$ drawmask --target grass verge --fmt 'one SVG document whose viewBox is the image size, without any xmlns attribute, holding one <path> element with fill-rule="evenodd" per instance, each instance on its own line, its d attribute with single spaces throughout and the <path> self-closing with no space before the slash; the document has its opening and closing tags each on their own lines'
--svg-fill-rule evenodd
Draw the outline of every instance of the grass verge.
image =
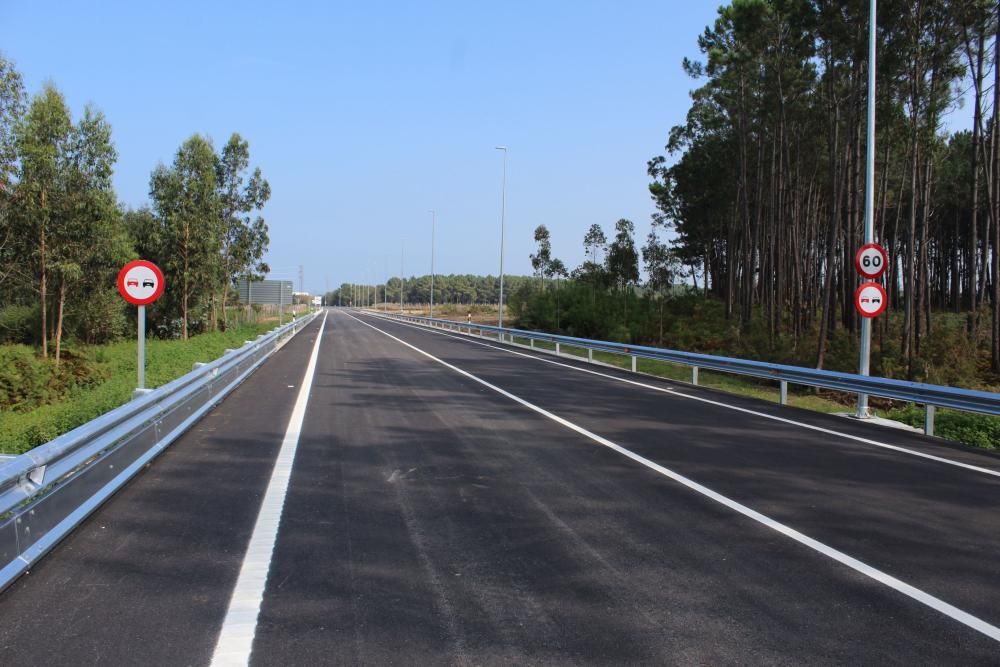
<svg viewBox="0 0 1000 667">
<path fill-rule="evenodd" d="M 80 364 L 89 368 L 100 381 L 74 387 L 59 400 L 21 412 L 0 411 L 0 454 L 21 454 L 83 424 L 127 402 L 136 386 L 137 364 L 136 341 L 121 341 L 107 345 L 74 347 L 70 351 Z M 222 332 L 205 333 L 185 341 L 150 339 L 146 341 L 146 386 L 155 388 L 191 371 L 194 362 L 209 362 L 221 356 L 226 348 L 237 348 L 277 325 L 276 321 L 248 324 Z"/>
<path fill-rule="evenodd" d="M 935 434 L 942 438 L 985 449 L 1000 449 L 1000 418 L 978 414 L 938 409 L 935 418 Z M 776 382 L 769 382 L 741 376 L 701 370 L 698 385 L 734 394 L 774 402 L 779 401 L 779 389 Z M 804 409 L 825 413 L 848 412 L 854 410 L 854 404 L 838 400 L 835 393 L 789 385 L 788 405 Z M 884 400 L 885 406 L 872 409 L 876 415 L 901 422 L 917 428 L 924 427 L 924 407 L 911 404 L 902 405 Z M 682 382 L 692 382 L 691 367 L 661 361 L 639 358 L 636 366 L 639 372 Z M 593 360 L 631 370 L 631 358 L 623 355 L 594 351 Z M 560 353 L 567 356 L 587 360 L 587 349 L 561 345 Z M 535 340 L 535 348 L 555 351 L 555 343 Z M 518 343 L 528 345 L 528 339 L 514 339 Z"/>
</svg>

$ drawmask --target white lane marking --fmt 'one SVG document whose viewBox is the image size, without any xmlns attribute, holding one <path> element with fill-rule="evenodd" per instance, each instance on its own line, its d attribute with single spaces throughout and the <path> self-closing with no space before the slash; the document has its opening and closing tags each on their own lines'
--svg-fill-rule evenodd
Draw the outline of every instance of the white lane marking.
<svg viewBox="0 0 1000 667">
<path fill-rule="evenodd" d="M 284 503 L 316 367 L 326 318 L 324 314 L 284 437 L 268 485 L 214 651 L 211 666 L 248 665 L 256 629 L 257 620 L 265 588 Z"/>
<path fill-rule="evenodd" d="M 379 314 L 379 317 L 403 326 L 409 327 L 518 356 L 558 366 L 679 397 L 697 401 L 732 410 L 870 445 L 966 469 L 1000 478 L 1000 471 L 969 464 L 922 452 L 794 420 L 725 403 L 707 398 L 596 371 L 483 342 L 470 339 L 465 334 L 455 335 L 427 327 L 399 321 Z"/>
<path fill-rule="evenodd" d="M 348 314 L 352 318 L 457 373 L 484 386 L 501 395 L 557 423 L 623 455 L 676 482 L 810 548 L 941 613 L 1000 643 L 1000 629 L 979 618 L 865 563 L 710 489 L 678 473 L 652 461 L 580 426 L 546 410 L 441 359 L 381 329 Z"/>
</svg>

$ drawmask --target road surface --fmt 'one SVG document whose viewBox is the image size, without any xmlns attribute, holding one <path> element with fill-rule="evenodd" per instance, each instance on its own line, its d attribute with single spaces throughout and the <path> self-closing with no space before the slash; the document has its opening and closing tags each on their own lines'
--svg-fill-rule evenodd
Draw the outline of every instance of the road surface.
<svg viewBox="0 0 1000 667">
<path fill-rule="evenodd" d="M 391 664 L 999 664 L 1000 649 L 1000 457 L 934 440 L 403 324 L 336 308 L 307 328 L 0 598 L 0 661 L 4 664 L 221 664 L 231 661 L 264 665 Z M 238 612 L 259 603 L 259 616 Z"/>
</svg>

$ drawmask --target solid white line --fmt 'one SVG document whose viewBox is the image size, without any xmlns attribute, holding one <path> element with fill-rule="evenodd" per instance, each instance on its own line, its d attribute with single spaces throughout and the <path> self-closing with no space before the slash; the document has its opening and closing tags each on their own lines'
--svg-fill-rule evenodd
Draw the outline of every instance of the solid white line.
<svg viewBox="0 0 1000 667">
<path fill-rule="evenodd" d="M 211 664 L 215 666 L 247 665 L 250 657 L 256 626 L 295 456 L 308 402 L 326 319 L 324 314 L 284 437 L 268 485 L 216 645 Z"/>
<path fill-rule="evenodd" d="M 1000 643 L 1000 629 L 950 604 L 865 563 L 710 489 L 686 477 L 625 448 L 576 424 L 554 414 L 437 357 L 381 329 L 348 314 L 348 316 L 457 373 L 484 386 L 501 395 L 597 443 L 609 448 L 670 479 L 814 550 L 965 625 Z"/>
<path fill-rule="evenodd" d="M 440 335 L 450 338 L 569 369 L 687 399 L 693 400 L 779 422 L 902 453 L 970 470 L 1000 478 L 1000 471 L 949 459 L 943 457 L 914 450 L 782 417 L 741 407 L 663 387 L 649 384 L 581 367 L 471 339 L 465 334 L 451 334 L 424 326 L 408 323 L 379 315 L 377 316 L 397 324 Z"/>
</svg>

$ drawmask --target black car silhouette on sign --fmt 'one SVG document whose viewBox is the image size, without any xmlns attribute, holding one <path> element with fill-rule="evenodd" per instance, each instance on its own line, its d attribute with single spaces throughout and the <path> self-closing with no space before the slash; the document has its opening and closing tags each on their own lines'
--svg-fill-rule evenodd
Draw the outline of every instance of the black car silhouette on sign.
<svg viewBox="0 0 1000 667">
<path fill-rule="evenodd" d="M 154 281 L 151 279 L 146 278 L 142 282 L 142 287 L 147 288 L 145 287 L 154 288 L 155 286 Z"/>
</svg>

